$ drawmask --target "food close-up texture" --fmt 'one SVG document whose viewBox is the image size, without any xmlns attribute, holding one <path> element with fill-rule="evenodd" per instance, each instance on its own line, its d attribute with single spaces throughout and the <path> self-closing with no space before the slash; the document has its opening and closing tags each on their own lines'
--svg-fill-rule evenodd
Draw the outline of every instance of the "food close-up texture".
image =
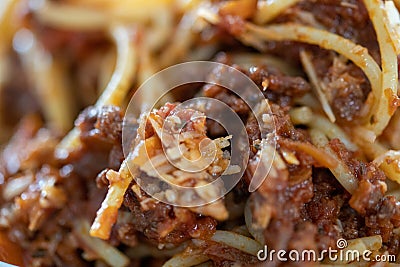
<svg viewBox="0 0 400 267">
<path fill-rule="evenodd" d="M 110 266 L 114 267 L 273 266 L 400 266 L 400 114 L 398 97 L 400 40 L 400 1 L 360 0 L 0 0 L 0 261 L 19 266 Z M 171 74 L 158 76 L 159 71 L 187 62 L 199 62 L 208 68 L 190 72 L 190 64 Z M 332 250 L 356 252 L 369 257 L 332 257 L 324 252 Z M 193 82 L 165 89 L 173 79 L 186 79 L 190 76 Z M 214 119 L 227 111 L 231 116 L 223 122 Z M 271 256 L 271 250 L 283 252 Z"/>
</svg>

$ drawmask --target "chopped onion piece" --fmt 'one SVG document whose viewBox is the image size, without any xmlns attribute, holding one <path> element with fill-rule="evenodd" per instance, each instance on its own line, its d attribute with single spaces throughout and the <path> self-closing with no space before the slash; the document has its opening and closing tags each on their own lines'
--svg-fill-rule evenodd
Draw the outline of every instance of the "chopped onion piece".
<svg viewBox="0 0 400 267">
<path fill-rule="evenodd" d="M 22 176 L 8 181 L 3 189 L 2 195 L 5 200 L 8 201 L 19 195 L 25 191 L 33 181 L 35 177 L 31 174 L 27 174 L 27 175 Z"/>
</svg>

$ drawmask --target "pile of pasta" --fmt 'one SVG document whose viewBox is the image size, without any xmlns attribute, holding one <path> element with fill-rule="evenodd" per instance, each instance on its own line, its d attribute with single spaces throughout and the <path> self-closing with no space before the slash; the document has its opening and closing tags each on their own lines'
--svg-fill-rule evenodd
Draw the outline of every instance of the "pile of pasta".
<svg viewBox="0 0 400 267">
<path fill-rule="evenodd" d="M 158 71 L 178 63 L 196 60 L 209 60 L 217 54 L 220 48 L 218 40 L 203 41 L 209 30 L 226 23 L 225 16 L 232 16 L 239 20 L 240 30 L 230 33 L 238 43 L 255 51 L 252 55 L 246 54 L 236 60 L 252 64 L 264 50 L 269 41 L 282 42 L 288 41 L 312 45 L 331 51 L 355 64 L 366 76 L 371 86 L 371 91 L 365 101 L 361 119 L 343 127 L 336 118 L 307 51 L 300 51 L 300 59 L 304 73 L 312 86 L 312 94 L 302 100 L 301 104 L 290 111 L 292 124 L 307 127 L 314 148 L 302 147 L 312 155 L 324 155 L 327 162 L 322 162 L 349 193 L 353 193 L 358 187 L 357 179 L 344 162 L 327 146 L 330 140 L 338 138 L 349 151 L 358 151 L 364 160 L 375 163 L 387 177 L 386 194 L 400 199 L 400 149 L 399 141 L 387 142 L 380 138 L 389 124 L 398 125 L 392 133 L 392 141 L 400 136 L 400 116 L 395 112 L 400 102 L 398 98 L 398 56 L 400 52 L 400 1 L 362 0 L 375 31 L 381 57 L 377 61 L 366 48 L 345 37 L 318 26 L 298 23 L 278 23 L 277 18 L 290 8 L 298 4 L 299 0 L 238 0 L 216 1 L 186 0 L 65 0 L 61 1 L 41 0 L 3 0 L 0 4 L 0 92 L 9 78 L 10 54 L 11 49 L 16 54 L 40 104 L 46 127 L 55 135 L 53 151 L 56 159 L 65 159 L 81 148 L 80 129 L 73 124 L 79 109 L 74 101 L 74 92 L 68 83 L 69 72 L 61 58 L 47 50 L 37 37 L 38 33 L 26 21 L 25 12 L 35 17 L 37 24 L 62 32 L 78 32 L 84 35 L 99 33 L 105 36 L 109 42 L 106 54 L 98 56 L 100 64 L 105 66 L 97 82 L 96 101 L 89 103 L 97 107 L 112 105 L 125 109 L 130 97 L 141 84 Z M 111 266 L 128 266 L 130 257 L 107 242 L 113 226 L 121 215 L 121 207 L 125 194 L 135 177 L 128 167 L 128 162 L 133 157 L 127 157 L 117 171 L 108 171 L 106 175 L 109 185 L 107 194 L 93 222 L 75 219 L 75 229 L 87 249 L 98 252 L 101 261 Z M 218 230 L 212 235 L 211 240 L 255 256 L 264 245 L 258 231 L 251 225 L 251 211 L 246 206 L 244 214 L 247 223 L 238 232 Z M 200 253 L 178 250 L 166 251 L 162 256 L 173 256 L 162 266 L 211 266 L 210 258 Z M 350 240 L 351 247 L 360 251 L 368 249 L 381 254 L 382 238 L 378 235 Z M 3 198 L 10 202 L 28 187 L 32 180 L 21 180 L 11 186 L 6 179 L 2 188 Z M 159 93 L 157 87 L 143 95 L 138 106 L 154 102 Z M 0 121 L 2 142 L 6 143 L 12 133 L 11 127 Z M 340 262 L 354 267 L 360 263 Z M 290 68 L 281 62 L 275 64 Z M 324 266 L 337 263 L 324 262 Z M 270 60 L 266 55 L 266 63 Z"/>
</svg>

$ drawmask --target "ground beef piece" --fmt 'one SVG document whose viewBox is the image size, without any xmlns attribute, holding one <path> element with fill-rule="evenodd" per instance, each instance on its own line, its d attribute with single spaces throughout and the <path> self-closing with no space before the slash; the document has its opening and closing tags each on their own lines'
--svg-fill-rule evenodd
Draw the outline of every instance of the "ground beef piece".
<svg viewBox="0 0 400 267">
<path fill-rule="evenodd" d="M 20 244 L 24 249 L 28 266 L 85 266 L 90 265 L 82 259 L 77 242 L 73 240 L 71 233 L 74 221 L 70 218 L 83 218 L 88 221 L 92 221 L 96 210 L 100 204 L 105 192 L 96 190 L 96 192 L 87 192 L 85 182 L 77 176 L 66 171 L 66 167 L 58 169 L 43 165 L 42 169 L 35 174 L 35 181 L 22 195 L 21 199 L 17 199 L 19 210 L 14 211 L 22 213 L 14 217 L 13 225 L 9 232 L 12 239 Z M 28 230 L 28 223 L 33 226 L 32 219 L 36 217 L 38 220 L 36 225 L 32 231 Z M 45 187 L 48 193 L 53 193 L 54 196 L 45 197 L 40 187 Z M 50 186 L 53 182 L 55 179 L 55 186 Z M 63 198 L 66 203 L 61 203 Z"/>
<path fill-rule="evenodd" d="M 267 242 L 268 248 L 269 250 L 273 249 L 277 250 L 282 249 L 286 251 L 292 250 L 296 250 L 300 253 L 304 250 L 312 250 L 317 251 L 317 246 L 315 240 L 316 230 L 315 226 L 308 222 L 300 222 L 299 224 L 293 225 L 294 223 L 286 221 L 282 219 L 280 220 L 274 220 L 268 228 L 270 229 L 268 232 L 271 240 L 275 240 L 274 242 L 272 241 Z M 263 262 L 260 266 L 264 266 L 268 267 L 273 266 L 318 266 L 318 263 L 311 261 L 291 261 L 289 258 L 288 261 L 284 262 L 279 261 L 275 255 L 271 261 L 267 261 Z"/>
<path fill-rule="evenodd" d="M 300 97 L 311 90 L 310 84 L 301 77 L 294 77 L 286 75 L 278 69 L 266 66 L 259 66 L 246 70 L 239 67 L 239 66 L 234 65 L 232 66 L 247 75 L 259 88 L 263 93 L 266 98 L 282 106 L 291 105 L 293 98 Z M 220 100 L 228 105 L 242 118 L 247 118 L 247 115 L 250 110 L 249 109 L 243 100 L 228 90 L 213 84 L 218 84 L 220 77 L 219 69 L 217 67 L 209 77 L 209 82 L 214 83 L 205 85 L 202 91 L 205 96 L 214 98 Z M 225 59 L 226 63 L 230 63 L 229 59 Z M 235 83 L 234 79 L 231 83 Z M 264 88 L 268 88 L 265 91 Z"/>
<path fill-rule="evenodd" d="M 213 98 L 221 101 L 228 105 L 244 122 L 248 117 L 250 110 L 244 101 L 236 95 L 230 91 L 220 86 L 215 84 L 219 84 L 219 79 L 221 79 L 221 71 L 217 68 L 208 76 L 208 82 L 201 90 L 202 95 L 206 97 Z M 209 136 L 214 137 L 219 137 L 223 136 L 227 133 L 224 128 L 216 122 L 212 120 L 207 120 L 207 132 Z M 215 107 L 210 107 L 214 110 L 207 111 L 212 113 L 217 115 L 218 111 Z"/>
<path fill-rule="evenodd" d="M 317 233 L 316 226 L 309 222 L 304 222 L 297 224 L 294 233 L 290 241 L 288 246 L 289 250 L 294 250 L 299 251 L 310 250 L 317 251 L 317 246 L 315 242 L 315 237 Z M 305 259 L 305 261 L 301 262 L 294 263 L 293 266 L 319 266 L 319 264 L 311 259 Z"/>
<path fill-rule="evenodd" d="M 331 32 L 338 34 L 354 41 L 368 48 L 369 52 L 373 55 L 375 59 L 379 59 L 379 50 L 374 30 L 367 11 L 362 1 L 360 0 L 351 0 L 345 2 L 341 0 L 321 0 L 317 1 L 301 1 L 298 8 L 312 13 L 317 21 L 326 27 Z"/>
<path fill-rule="evenodd" d="M 303 141 L 307 140 L 307 136 L 303 130 L 299 129 L 295 129 L 295 128 L 291 122 L 289 114 L 289 108 L 287 107 L 281 107 L 278 105 L 274 104 L 270 104 L 270 106 L 272 113 L 274 117 L 275 126 L 277 135 L 281 137 L 290 139 L 293 141 Z"/>
<path fill-rule="evenodd" d="M 351 207 L 364 216 L 367 212 L 367 210 L 373 210 L 379 204 L 380 200 L 383 196 L 384 193 L 380 184 L 374 184 L 367 180 L 363 180 L 359 182 L 358 187 L 350 200 Z"/>
<path fill-rule="evenodd" d="M 203 88 L 203 92 L 204 96 L 212 98 L 219 100 L 223 102 L 232 108 L 241 118 L 245 118 L 250 110 L 244 101 L 226 89 L 217 85 L 205 85 Z"/>
<path fill-rule="evenodd" d="M 290 62 L 300 65 L 299 56 L 299 51 L 304 50 L 309 51 L 313 58 L 312 60 L 318 76 L 321 80 L 327 92 L 329 102 L 337 119 L 344 122 L 349 123 L 353 122 L 360 114 L 361 108 L 371 89 L 368 81 L 360 69 L 350 62 L 339 63 L 332 60 L 338 56 L 330 51 L 323 50 L 317 47 L 304 44 L 299 44 L 291 42 L 269 42 L 266 44 L 267 52 L 282 56 Z M 376 60 L 380 63 L 380 55 L 375 33 L 367 12 L 362 1 L 356 0 L 349 1 L 333 0 L 325 0 L 323 1 L 303 1 L 284 12 L 276 21 L 278 23 L 293 22 L 307 24 L 307 22 L 302 20 L 300 14 L 308 13 L 312 15 L 313 19 L 329 31 L 340 35 L 366 47 Z"/>
<path fill-rule="evenodd" d="M 124 198 L 124 204 L 131 212 L 133 216 L 132 224 L 134 229 L 142 234 L 150 241 L 156 244 L 171 244 L 178 245 L 187 240 L 194 238 L 207 239 L 215 232 L 217 223 L 214 219 L 198 215 L 192 212 L 187 209 L 174 207 L 160 202 L 147 210 L 143 210 L 140 203 L 131 190 L 128 190 Z"/>
<path fill-rule="evenodd" d="M 309 83 L 303 78 L 298 76 L 296 77 L 288 76 L 276 69 L 268 68 L 268 66 L 260 66 L 256 68 L 251 68 L 246 73 L 260 88 L 263 92 L 264 96 L 271 101 L 278 104 L 282 106 L 292 105 L 292 98 L 300 97 L 311 90 Z"/>
<path fill-rule="evenodd" d="M 297 243 L 290 243 L 301 236 L 307 236 L 307 241 L 303 244 L 310 244 L 309 249 L 315 249 L 315 234 L 300 234 L 303 230 L 307 232 L 309 230 L 314 233 L 316 231 L 311 229 L 305 230 L 301 225 L 305 218 L 304 204 L 310 201 L 313 195 L 313 183 L 310 179 L 291 185 L 287 181 L 276 179 L 267 179 L 262 186 L 262 190 L 254 197 L 254 201 L 260 203 L 259 205 L 264 208 L 268 206 L 272 210 L 271 215 L 271 219 L 268 226 L 264 232 L 264 237 L 268 248 L 277 250 L 282 249 L 286 250 L 290 247 L 295 247 L 301 250 L 304 248 Z M 265 264 L 272 264 L 267 266 L 276 266 L 278 263 L 276 258 L 273 261 Z"/>
<path fill-rule="evenodd" d="M 115 106 L 103 106 L 100 110 L 98 115 L 98 119 L 94 127 L 99 131 L 99 135 L 107 140 L 111 140 L 115 142 L 121 142 L 122 126 L 122 114 L 120 108 Z"/>
<path fill-rule="evenodd" d="M 122 135 L 122 115 L 119 107 L 113 106 L 105 106 L 101 107 L 89 107 L 80 114 L 75 122 L 76 127 L 78 127 L 80 131 L 80 137 L 82 145 L 80 149 L 71 154 L 67 160 L 72 163 L 77 174 L 88 179 L 94 180 L 93 179 L 99 172 L 105 168 L 109 168 L 118 169 L 123 159 L 122 144 L 121 145 Z"/>
<path fill-rule="evenodd" d="M 310 156 L 300 152 L 294 151 L 291 145 L 294 142 L 304 142 L 308 140 L 307 135 L 301 130 L 295 129 L 288 115 L 288 107 L 281 107 L 275 104 L 271 104 L 272 113 L 274 117 L 277 137 L 277 151 L 281 153 L 283 149 L 294 152 L 300 163 L 298 167 L 287 164 L 284 169 L 277 169 L 274 171 L 277 175 L 269 176 L 260 187 L 257 192 L 250 196 L 250 200 L 256 209 L 252 210 L 253 216 L 253 220 L 258 218 L 262 221 L 262 212 L 256 212 L 261 209 L 270 211 L 270 220 L 268 225 L 264 232 L 265 241 L 268 248 L 277 250 L 281 249 L 296 248 L 302 251 L 306 247 L 309 249 L 316 249 L 317 229 L 309 223 L 304 224 L 304 221 L 309 220 L 305 206 L 313 197 L 313 182 L 311 178 L 311 167 L 315 162 Z M 259 137 L 259 131 L 254 122 L 250 118 L 246 125 L 247 131 L 251 133 L 251 139 L 255 139 Z M 249 167 L 249 173 L 251 174 L 253 163 L 257 163 L 257 158 L 259 154 L 255 154 L 251 159 Z M 278 261 L 275 259 L 270 262 L 263 262 L 263 266 L 280 266 Z M 303 244 L 296 242 L 305 237 Z M 295 262 L 290 262 L 295 267 Z"/>
<path fill-rule="evenodd" d="M 392 255 L 398 255 L 398 254 L 400 250 L 400 235 L 397 231 L 397 233 L 393 233 L 393 234 L 390 239 L 387 243 L 383 245 L 383 250 L 388 250 L 389 254 Z"/>
<path fill-rule="evenodd" d="M 314 196 L 310 203 L 306 204 L 307 215 L 310 219 L 318 228 L 317 240 L 319 250 L 335 247 L 337 240 L 342 237 L 348 239 L 353 239 L 360 236 L 360 229 L 362 229 L 364 222 L 363 218 L 347 204 L 351 196 L 339 183 L 333 175 L 328 170 L 317 168 L 313 170 Z"/>
<path fill-rule="evenodd" d="M 314 169 L 313 173 L 314 195 L 311 201 L 306 204 L 307 217 L 317 226 L 318 233 L 317 236 L 319 250 L 327 249 L 330 247 L 335 247 L 336 240 L 341 237 L 338 219 L 341 209 L 344 204 L 349 199 L 349 195 L 329 171 L 322 169 Z"/>
<path fill-rule="evenodd" d="M 218 243 L 210 241 L 206 241 L 206 249 L 202 252 L 206 255 L 214 262 L 214 266 L 218 267 L 231 266 L 238 263 L 242 264 L 242 266 L 248 266 L 257 262 L 257 258 L 249 254 L 243 252 L 234 248 Z"/>
<path fill-rule="evenodd" d="M 370 90 L 371 90 L 370 85 L 366 77 L 361 70 L 352 63 L 341 62 L 339 59 L 335 58 L 327 73 L 323 74 L 322 83 L 326 86 L 324 86 L 327 97 L 335 114 L 338 119 L 348 122 L 352 122 L 358 116 Z"/>
<path fill-rule="evenodd" d="M 134 247 L 135 246 L 138 244 L 138 239 L 137 237 L 135 228 L 133 224 L 129 223 L 126 223 L 122 224 L 117 224 L 116 228 L 117 236 L 118 240 L 119 240 L 124 244 L 128 246 Z"/>
<path fill-rule="evenodd" d="M 400 203 L 393 196 L 383 196 L 383 191 L 380 183 L 374 184 L 367 180 L 361 180 L 358 188 L 354 193 L 350 201 L 350 206 L 365 217 L 366 235 L 373 235 L 380 234 L 384 242 L 388 242 L 391 238 L 393 234 L 393 229 L 400 226 Z"/>
<path fill-rule="evenodd" d="M 249 137 L 250 144 L 251 144 L 258 139 L 261 140 L 261 134 L 257 119 L 253 116 L 251 116 L 248 120 L 246 124 L 246 131 Z"/>
<path fill-rule="evenodd" d="M 372 163 L 364 163 L 351 157 L 353 153 L 349 152 L 339 140 L 335 139 L 330 141 L 330 146 L 341 160 L 346 164 L 353 173 L 359 182 L 357 189 L 353 193 L 349 202 L 350 207 L 363 217 L 363 224 L 358 218 L 356 224 L 361 226 L 358 230 L 359 237 L 373 235 L 381 235 L 382 239 L 386 246 L 393 245 L 390 249 L 393 250 L 399 249 L 396 242 L 390 242 L 395 234 L 392 230 L 400 226 L 400 202 L 391 196 L 384 196 L 386 190 L 385 177 L 384 173 Z"/>
<path fill-rule="evenodd" d="M 340 35 L 366 47 L 373 56 L 379 63 L 379 49 L 374 30 L 367 11 L 361 0 L 352 0 L 348 1 L 336 0 L 320 0 L 316 1 L 301 1 L 296 5 L 288 9 L 274 21 L 275 23 L 296 22 L 296 23 L 309 24 L 307 21 L 301 19 L 302 17 L 299 13 L 306 12 L 311 13 L 316 22 L 323 26 L 326 30 Z M 299 54 L 290 52 L 305 47 L 299 47 L 292 43 L 284 42 L 288 45 L 283 45 L 272 42 L 268 47 L 272 50 L 278 51 L 280 55 L 284 55 L 286 48 L 292 58 Z"/>
<path fill-rule="evenodd" d="M 350 207 L 348 203 L 345 203 L 341 208 L 341 210 L 338 218 L 340 222 L 341 226 L 343 230 L 343 238 L 347 239 L 354 239 L 359 237 L 360 236 L 364 236 L 365 231 L 365 227 L 364 218 L 353 209 Z"/>
<path fill-rule="evenodd" d="M 122 139 L 122 114 L 119 107 L 115 106 L 107 106 L 97 107 L 91 106 L 84 110 L 78 117 L 75 124 L 81 131 L 81 137 L 84 138 L 95 137 L 105 142 L 110 143 L 120 143 Z"/>
</svg>

